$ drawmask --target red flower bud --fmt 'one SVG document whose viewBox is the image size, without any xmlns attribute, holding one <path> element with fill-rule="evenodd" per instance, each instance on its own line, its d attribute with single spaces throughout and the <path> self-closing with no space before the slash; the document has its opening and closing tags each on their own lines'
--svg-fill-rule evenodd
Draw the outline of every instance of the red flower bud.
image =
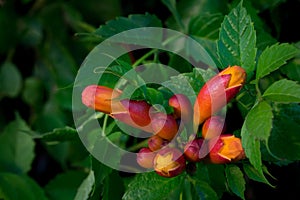
<svg viewBox="0 0 300 200">
<path fill-rule="evenodd" d="M 169 100 L 169 104 L 174 110 L 174 116 L 175 118 L 179 118 L 186 123 L 192 120 L 192 114 L 193 110 L 192 105 L 190 101 L 185 95 L 181 94 L 174 94 Z"/>
<path fill-rule="evenodd" d="M 200 124 L 216 112 L 217 112 L 223 107 L 239 92 L 243 85 L 246 79 L 246 73 L 244 69 L 238 66 L 233 66 L 225 69 L 215 76 L 208 81 L 201 89 L 198 95 L 194 105 L 194 124 Z"/>
<path fill-rule="evenodd" d="M 163 148 L 158 152 L 154 158 L 154 168 L 156 173 L 162 176 L 167 177 L 173 177 L 178 175 L 183 172 L 186 166 L 186 162 L 182 152 L 175 148 Z"/>
<path fill-rule="evenodd" d="M 153 160 L 155 156 L 155 153 L 153 152 L 148 148 L 144 147 L 145 148 L 141 148 L 137 154 L 137 162 L 141 167 L 146 168 L 153 168 Z"/>
<path fill-rule="evenodd" d="M 148 146 L 151 151 L 156 151 L 160 149 L 166 145 L 167 145 L 168 141 L 166 140 L 165 140 L 157 135 L 155 135 L 151 136 L 148 140 Z"/>
<path fill-rule="evenodd" d="M 220 135 L 225 132 L 226 128 L 225 120 L 223 117 L 217 116 L 213 116 L 209 118 L 204 122 L 204 123 L 202 127 L 202 137 L 206 139 L 210 139 L 214 137 L 216 137 Z"/>
<path fill-rule="evenodd" d="M 169 141 L 173 139 L 177 133 L 178 131 L 178 125 L 176 121 L 172 115 L 168 115 L 163 113 L 157 113 L 153 114 L 151 125 L 154 132 L 154 134 L 158 135 L 160 137 Z"/>
<path fill-rule="evenodd" d="M 90 85 L 85 88 L 82 93 L 82 103 L 88 107 L 95 109 L 95 110 L 103 112 L 109 114 L 113 111 L 111 109 L 118 110 L 122 109 L 122 106 L 119 101 L 114 101 L 114 99 L 120 96 L 121 92 L 117 90 L 114 90 L 110 88 L 103 86 L 94 85 Z"/>
<path fill-rule="evenodd" d="M 192 162 L 198 162 L 204 158 L 199 156 L 202 155 L 207 155 L 207 148 L 203 145 L 204 140 L 201 138 L 197 138 L 193 140 L 188 142 L 185 146 L 184 149 L 184 154 L 187 160 L 191 161 Z M 201 153 L 200 155 L 200 151 L 202 151 Z"/>
<path fill-rule="evenodd" d="M 222 164 L 237 161 L 245 158 L 245 155 L 244 150 L 241 143 L 241 139 L 236 137 L 235 136 L 230 134 L 225 134 L 227 135 L 221 135 L 220 138 L 212 139 L 209 144 L 210 148 L 209 158 L 210 158 L 211 163 L 220 164 Z"/>
<path fill-rule="evenodd" d="M 120 112 L 117 110 L 113 110 L 112 114 L 110 115 L 116 119 L 120 120 L 120 121 L 129 125 L 133 127 L 138 128 L 147 132 L 152 132 L 151 121 L 151 119 L 149 113 L 151 107 L 146 101 L 142 101 L 123 99 L 125 100 L 121 100 L 121 104 L 122 104 L 124 109 Z"/>
</svg>

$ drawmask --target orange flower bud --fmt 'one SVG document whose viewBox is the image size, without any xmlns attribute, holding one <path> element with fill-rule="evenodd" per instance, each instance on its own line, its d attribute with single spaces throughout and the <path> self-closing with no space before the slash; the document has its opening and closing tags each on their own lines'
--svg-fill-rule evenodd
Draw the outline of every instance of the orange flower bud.
<svg viewBox="0 0 300 200">
<path fill-rule="evenodd" d="M 213 116 L 209 118 L 208 118 L 204 123 L 202 127 L 202 137 L 206 139 L 210 139 L 214 137 L 216 137 L 225 132 L 226 128 L 225 120 L 223 117 L 217 116 Z"/>
<path fill-rule="evenodd" d="M 177 133 L 178 131 L 178 125 L 176 121 L 172 115 L 168 115 L 163 113 L 155 113 L 153 115 L 151 124 L 154 134 L 158 135 L 160 137 L 169 141 L 173 139 Z"/>
<path fill-rule="evenodd" d="M 194 105 L 194 122 L 196 125 L 204 122 L 208 118 L 216 112 L 217 112 L 229 102 L 240 90 L 245 82 L 246 78 L 246 73 L 244 69 L 238 66 L 233 66 L 225 69 L 215 76 L 208 81 L 201 89 L 198 95 Z"/>
<path fill-rule="evenodd" d="M 158 152 L 154 158 L 153 164 L 155 172 L 161 176 L 166 177 L 173 177 L 178 175 L 183 172 L 186 166 L 186 162 L 182 152 L 175 148 L 163 148 Z"/>
<path fill-rule="evenodd" d="M 156 154 L 153 152 L 148 148 L 144 147 L 145 148 L 141 148 L 137 154 L 137 162 L 141 167 L 146 168 L 153 168 L 153 160 Z"/>
<path fill-rule="evenodd" d="M 119 97 L 121 94 L 121 92 L 117 90 L 114 90 L 110 88 L 103 86 L 94 85 L 90 85 L 85 88 L 82 93 L 82 103 L 88 107 L 95 109 L 95 110 L 103 112 L 109 114 L 111 113 L 113 108 L 116 110 L 118 110 L 122 109 L 122 106 L 119 101 L 115 101 L 112 99 Z"/>
<path fill-rule="evenodd" d="M 220 164 L 222 164 L 237 161 L 245 158 L 245 155 L 244 150 L 241 143 L 241 139 L 236 137 L 235 136 L 230 134 L 219 136 L 221 137 L 216 140 L 212 139 L 209 144 L 210 148 L 209 158 L 210 158 L 211 163 Z"/>
</svg>

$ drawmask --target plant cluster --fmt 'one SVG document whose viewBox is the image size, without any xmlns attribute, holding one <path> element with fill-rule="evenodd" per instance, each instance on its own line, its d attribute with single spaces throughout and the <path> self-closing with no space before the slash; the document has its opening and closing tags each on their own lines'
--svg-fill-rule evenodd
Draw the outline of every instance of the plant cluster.
<svg viewBox="0 0 300 200">
<path fill-rule="evenodd" d="M 0 1 L 0 199 L 8 200 L 31 199 L 46 200 L 143 199 L 147 200 L 170 199 L 220 199 L 295 198 L 299 193 L 300 127 L 300 54 L 299 31 L 295 29 L 299 15 L 299 2 L 290 0 L 177 0 L 149 0 L 138 3 L 128 0 L 88 0 L 84 2 L 77 0 L 64 1 L 58 0 L 20 0 Z M 174 53 L 157 48 L 138 49 L 119 56 L 105 69 L 99 63 L 98 47 L 110 38 L 121 33 L 140 28 L 155 28 L 173 30 L 184 35 L 203 47 L 202 52 L 189 43 L 184 44 L 190 62 Z M 154 74 L 147 74 L 147 78 L 163 78 L 163 85 L 148 83 L 130 72 L 142 72 L 146 66 L 151 68 L 159 65 L 167 66 L 177 72 L 170 76 L 161 68 L 157 68 Z M 150 38 L 151 34 L 126 35 L 133 44 L 116 46 L 122 51 Z M 155 41 L 161 45 L 178 47 L 177 39 L 155 35 Z M 109 144 L 123 150 L 124 154 L 111 154 Z M 120 168 L 108 167 L 102 159 Z M 77 81 L 76 77 L 82 75 L 86 78 Z M 101 77 L 102 78 L 92 83 L 91 79 Z M 135 155 L 132 160 L 127 151 Z M 74 95 L 74 91 L 80 91 L 80 95 Z"/>
</svg>

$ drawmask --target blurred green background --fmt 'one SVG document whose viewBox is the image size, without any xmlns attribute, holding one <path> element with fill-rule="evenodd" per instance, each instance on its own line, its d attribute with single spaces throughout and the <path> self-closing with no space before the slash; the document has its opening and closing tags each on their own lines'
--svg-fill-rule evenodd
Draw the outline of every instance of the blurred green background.
<svg viewBox="0 0 300 200">
<path fill-rule="evenodd" d="M 85 37 L 85 33 L 92 33 L 102 24 L 119 16 L 127 17 L 129 14 L 146 13 L 154 14 L 164 23 L 171 15 L 168 9 L 158 0 L 149 0 L 145 1 L 135 0 L 71 0 L 67 1 L 57 0 L 0 0 L 0 130 L 1 134 L 8 130 L 8 124 L 12 128 L 22 126 L 25 121 L 28 130 L 37 133 L 47 133 L 54 129 L 68 126 L 73 127 L 72 110 L 72 85 L 78 69 L 86 56 L 99 41 L 90 37 Z M 79 141 L 48 147 L 36 139 L 34 147 L 34 156 L 32 166 L 26 171 L 42 188 L 59 173 L 70 167 L 70 162 L 76 169 L 76 162 L 80 166 L 87 153 Z M 269 26 L 272 36 L 280 42 L 300 42 L 299 22 L 300 16 L 300 0 L 277 1 L 263 0 L 252 2 L 260 12 L 259 14 Z M 300 185 L 299 180 L 300 175 L 299 164 L 280 167 L 274 166 L 269 170 L 278 179 L 279 187 L 275 190 L 257 182 L 250 184 L 253 199 L 259 199 L 263 196 L 276 199 L 282 197 L 293 198 L 295 194 L 299 194 Z M 205 2 L 209 0 L 189 0 L 182 4 L 191 5 Z M 13 172 L 18 172 L 18 169 L 0 165 L 0 169 L 8 168 Z M 0 156 L 9 156 L 2 152 Z M 27 151 L 25 146 L 23 151 Z"/>
</svg>

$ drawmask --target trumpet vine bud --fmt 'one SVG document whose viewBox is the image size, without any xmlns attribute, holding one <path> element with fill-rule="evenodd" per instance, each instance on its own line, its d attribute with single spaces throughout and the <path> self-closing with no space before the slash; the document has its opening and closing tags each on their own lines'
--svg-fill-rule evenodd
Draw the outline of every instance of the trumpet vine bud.
<svg viewBox="0 0 300 200">
<path fill-rule="evenodd" d="M 236 137 L 235 136 L 230 134 L 225 134 L 227 135 L 221 135 L 220 138 L 216 139 L 217 140 L 212 139 L 210 142 L 209 147 L 210 145 L 210 151 L 209 156 L 211 163 L 218 164 L 222 164 L 237 161 L 245 158 L 245 155 L 244 150 L 242 146 L 241 139 Z"/>
<path fill-rule="evenodd" d="M 203 154 L 203 153 L 207 154 L 207 150 L 204 146 L 203 144 L 204 140 L 201 138 L 195 138 L 194 140 L 190 141 L 185 145 L 184 150 L 184 154 L 187 160 L 193 162 L 197 162 L 202 161 L 200 160 L 204 158 L 199 156 Z M 202 151 L 201 153 L 200 155 L 200 151 Z"/>
<path fill-rule="evenodd" d="M 154 135 L 152 136 L 148 139 L 148 146 L 151 151 L 156 151 L 160 149 L 169 143 L 167 142 L 169 141 L 165 140 L 157 135 Z"/>
<path fill-rule="evenodd" d="M 151 125 L 155 135 L 157 135 L 162 138 L 169 141 L 173 139 L 177 133 L 178 131 L 178 125 L 176 121 L 172 115 L 168 115 L 163 113 L 156 113 L 154 114 L 153 115 Z"/>
<path fill-rule="evenodd" d="M 201 89 L 198 95 L 194 105 L 194 123 L 197 125 L 202 123 L 208 118 L 216 112 L 217 112 L 229 102 L 240 90 L 244 84 L 246 79 L 246 73 L 244 69 L 238 66 L 233 66 L 225 69 L 215 76 L 208 81 Z"/>
<path fill-rule="evenodd" d="M 175 148 L 163 148 L 158 152 L 154 158 L 154 169 L 156 173 L 164 177 L 173 177 L 178 175 L 183 172 L 186 166 L 186 162 L 182 152 Z"/>
<path fill-rule="evenodd" d="M 144 147 L 142 148 L 141 148 L 137 154 L 137 162 L 141 167 L 150 169 L 153 168 L 153 160 L 155 156 L 155 153 L 150 150 L 149 148 Z"/>
<path fill-rule="evenodd" d="M 206 120 L 205 121 L 202 127 L 202 137 L 206 139 L 210 139 L 218 136 L 222 134 L 226 131 L 226 127 L 225 120 L 223 117 L 217 116 L 212 116 Z"/>
<path fill-rule="evenodd" d="M 190 101 L 185 95 L 181 94 L 174 94 L 169 100 L 169 104 L 174 110 L 174 116 L 176 119 L 179 118 L 186 123 L 192 120 L 193 115 L 192 114 L 193 110 L 192 105 Z"/>
<path fill-rule="evenodd" d="M 94 109 L 98 111 L 105 112 L 103 113 L 109 114 L 111 113 L 113 109 L 118 110 L 122 109 L 122 106 L 119 101 L 114 101 L 114 99 L 120 96 L 121 92 L 117 90 L 114 90 L 110 88 L 103 86 L 94 85 L 90 85 L 85 88 L 82 93 L 82 103 L 86 106 Z"/>
<path fill-rule="evenodd" d="M 120 101 L 123 106 L 123 110 L 120 111 L 120 109 L 115 111 L 114 109 L 112 113 L 111 112 L 111 116 L 118 120 L 131 126 L 148 132 L 152 132 L 151 121 L 150 114 L 149 114 L 151 106 L 145 101 L 139 100 L 131 100 L 125 99 Z"/>
</svg>

